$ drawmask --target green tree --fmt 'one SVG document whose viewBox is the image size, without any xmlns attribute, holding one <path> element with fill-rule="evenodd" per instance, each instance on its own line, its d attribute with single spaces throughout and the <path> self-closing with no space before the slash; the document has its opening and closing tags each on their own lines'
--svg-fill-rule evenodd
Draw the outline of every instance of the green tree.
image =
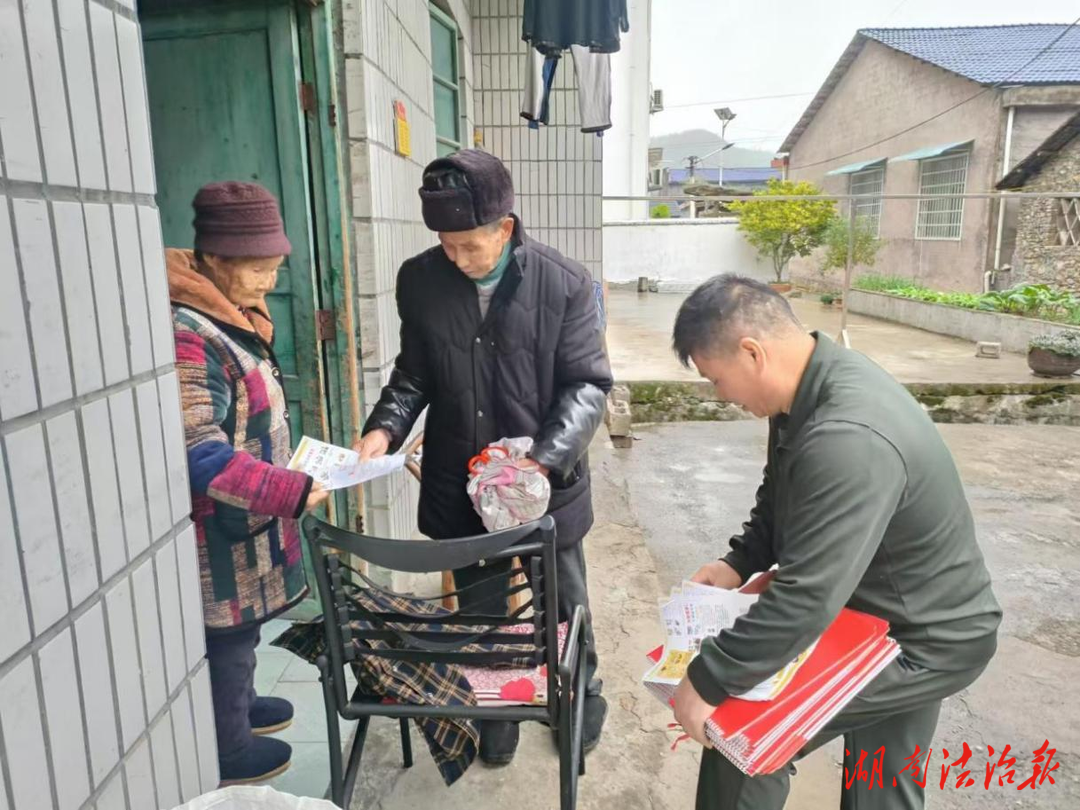
<svg viewBox="0 0 1080 810">
<path fill-rule="evenodd" d="M 871 221 L 865 217 L 856 217 L 853 228 L 848 219 L 836 217 L 828 224 L 823 236 L 823 243 L 825 250 L 821 270 L 824 273 L 831 269 L 846 269 L 849 244 L 850 239 L 854 238 L 853 253 L 853 266 L 860 266 L 872 267 L 875 263 L 877 255 L 884 243 L 876 234 L 876 229 Z"/>
<path fill-rule="evenodd" d="M 748 241 L 772 262 L 777 282 L 782 282 L 788 264 L 794 256 L 808 256 L 821 242 L 826 228 L 835 217 L 835 206 L 832 200 L 751 200 L 732 203 L 730 207 L 740 216 L 739 229 L 745 233 Z M 771 179 L 766 188 L 754 192 L 754 196 L 810 196 L 821 193 L 816 186 L 806 181 L 784 181 Z"/>
<path fill-rule="evenodd" d="M 670 207 L 666 204 L 657 204 L 650 212 L 650 218 L 665 219 L 671 218 L 671 212 Z"/>
</svg>

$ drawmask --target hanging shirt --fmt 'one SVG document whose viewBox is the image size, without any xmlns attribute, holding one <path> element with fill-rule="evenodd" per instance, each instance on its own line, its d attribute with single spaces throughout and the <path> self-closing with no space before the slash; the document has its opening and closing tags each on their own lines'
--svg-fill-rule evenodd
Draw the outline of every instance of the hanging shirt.
<svg viewBox="0 0 1080 810">
<path fill-rule="evenodd" d="M 626 0 L 590 0 L 586 3 L 579 0 L 525 0 L 523 10 L 522 39 L 544 54 L 558 54 L 574 45 L 584 46 L 595 53 L 614 53 L 620 49 L 620 33 L 630 30 Z"/>
</svg>

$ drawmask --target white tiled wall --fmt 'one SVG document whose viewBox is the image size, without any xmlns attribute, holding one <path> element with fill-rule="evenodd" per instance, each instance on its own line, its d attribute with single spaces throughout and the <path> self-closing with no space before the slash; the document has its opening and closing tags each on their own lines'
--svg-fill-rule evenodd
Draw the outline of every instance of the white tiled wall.
<svg viewBox="0 0 1080 810">
<path fill-rule="evenodd" d="M 140 36 L 132 3 L 110 0 L 0 1 L 0 370 L 0 731 L 0 810 L 128 810 L 172 807 L 217 786 L 217 763 L 197 567 L 160 233 L 156 208 Z"/>
<path fill-rule="evenodd" d="M 417 195 L 423 167 L 435 158 L 435 138 L 432 114 L 433 97 L 430 60 L 430 14 L 427 0 L 347 0 L 343 3 L 347 117 L 351 159 L 355 257 L 364 399 L 368 413 L 378 398 L 380 389 L 387 380 L 400 344 L 394 291 L 397 271 L 403 261 L 435 244 L 435 236 L 424 227 Z M 414 533 L 418 486 L 408 473 L 401 473 L 366 487 L 366 531 L 384 536 L 409 537 Z M 468 112 L 471 95 L 471 27 L 464 2 L 455 0 L 448 5 L 459 26 L 464 110 Z M 395 154 L 392 104 L 396 99 L 405 102 L 410 129 L 412 153 L 408 158 Z M 461 130 L 467 142 L 472 127 L 467 113 Z"/>
<path fill-rule="evenodd" d="M 597 280 L 601 278 L 602 137 L 581 131 L 573 60 L 567 52 L 558 64 L 549 103 L 549 125 L 532 131 L 520 117 L 528 51 L 521 37 L 522 0 L 472 0 L 474 74 L 477 78 L 474 109 L 475 121 L 485 148 L 502 158 L 511 172 L 516 192 L 518 213 L 531 236 L 585 265 Z"/>
</svg>

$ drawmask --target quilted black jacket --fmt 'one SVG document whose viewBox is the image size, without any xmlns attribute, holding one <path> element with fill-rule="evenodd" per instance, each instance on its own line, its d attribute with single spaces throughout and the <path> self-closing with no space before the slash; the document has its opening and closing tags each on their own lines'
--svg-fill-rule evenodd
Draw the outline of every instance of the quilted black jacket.
<svg viewBox="0 0 1080 810">
<path fill-rule="evenodd" d="M 603 418 L 606 394 L 612 386 L 611 370 L 604 352 L 592 278 L 585 268 L 527 237 L 519 220 L 513 235 L 512 259 L 497 288 L 485 319 L 481 320 L 476 286 L 436 247 L 403 263 L 397 279 L 397 302 L 401 325 L 401 348 L 391 377 L 362 432 L 385 428 L 392 438 L 391 450 L 399 448 L 427 406 L 419 516 L 420 531 L 438 539 L 482 533 L 484 528 L 466 493 L 469 460 L 488 444 L 505 437 L 533 436 L 533 458 L 551 470 L 552 493 L 551 514 L 555 517 L 560 546 L 580 542 L 593 520 L 586 449 Z"/>
</svg>

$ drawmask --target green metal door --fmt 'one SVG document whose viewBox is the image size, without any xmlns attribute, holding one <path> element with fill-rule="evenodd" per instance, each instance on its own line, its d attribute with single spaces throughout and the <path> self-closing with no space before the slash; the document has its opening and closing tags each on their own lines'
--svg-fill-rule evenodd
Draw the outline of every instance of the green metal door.
<svg viewBox="0 0 1080 810">
<path fill-rule="evenodd" d="M 199 187 L 208 182 L 227 180 L 258 181 L 280 199 L 287 234 L 294 249 L 282 267 L 277 287 L 268 300 L 275 327 L 275 350 L 283 373 L 294 443 L 303 435 L 323 436 L 326 416 L 316 330 L 316 277 L 306 133 L 300 95 L 299 47 L 294 7 L 289 1 L 259 0 L 238 4 L 175 2 L 168 0 L 143 0 L 140 5 L 160 214 L 166 246 L 192 247 L 193 237 L 191 200 Z"/>
</svg>

